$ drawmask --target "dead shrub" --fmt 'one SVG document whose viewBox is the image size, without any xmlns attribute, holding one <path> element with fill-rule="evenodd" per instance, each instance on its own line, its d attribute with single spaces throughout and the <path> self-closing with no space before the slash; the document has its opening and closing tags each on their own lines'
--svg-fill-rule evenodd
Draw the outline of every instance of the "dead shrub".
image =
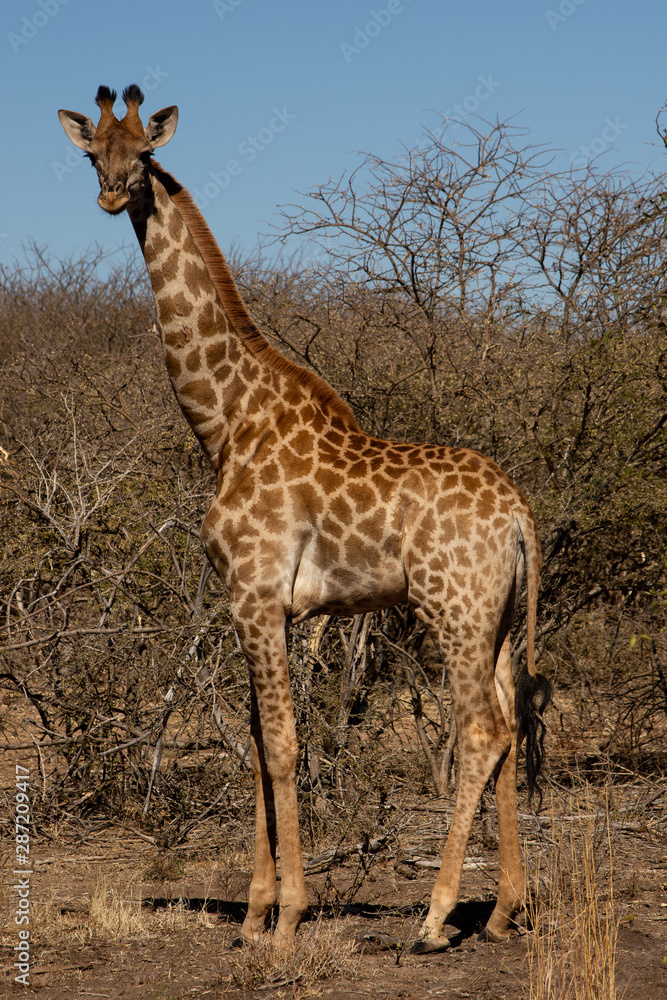
<svg viewBox="0 0 667 1000">
<path fill-rule="evenodd" d="M 420 148 L 393 165 L 372 157 L 352 177 L 316 190 L 312 211 L 287 213 L 285 233 L 328 233 L 333 254 L 324 265 L 235 261 L 243 292 L 264 331 L 280 347 L 330 380 L 373 434 L 477 448 L 493 457 L 529 495 L 541 526 L 544 556 L 538 639 L 578 729 L 589 725 L 601 753 L 646 772 L 661 769 L 666 710 L 664 537 L 667 533 L 667 373 L 661 288 L 666 252 L 658 179 L 627 180 L 597 171 L 558 176 L 511 128 L 498 124 L 451 143 L 446 128 L 431 130 Z M 34 811 L 40 822 L 91 823 L 115 818 L 138 825 L 165 851 L 219 822 L 228 845 L 243 851 L 254 796 L 246 759 L 248 704 L 246 672 L 222 590 L 202 556 L 198 530 L 215 485 L 167 384 L 142 267 L 133 258 L 113 268 L 95 252 L 59 263 L 36 247 L 25 263 L 0 273 L 0 341 L 5 349 L 0 373 L 1 691 L 0 723 L 6 747 L 34 746 Z M 301 806 L 313 846 L 353 843 L 395 825 L 391 803 L 407 793 L 449 790 L 454 749 L 446 678 L 408 609 L 293 629 L 291 657 L 297 723 L 303 752 L 300 765 Z M 525 643 L 520 610 L 512 640 L 517 661 Z"/>
</svg>

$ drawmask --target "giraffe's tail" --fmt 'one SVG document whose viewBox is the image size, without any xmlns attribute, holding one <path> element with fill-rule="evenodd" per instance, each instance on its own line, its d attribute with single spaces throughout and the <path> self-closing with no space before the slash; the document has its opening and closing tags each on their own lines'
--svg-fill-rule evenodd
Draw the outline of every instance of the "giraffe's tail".
<svg viewBox="0 0 667 1000">
<path fill-rule="evenodd" d="M 526 662 L 517 675 L 515 687 L 515 711 L 519 732 L 519 742 L 525 738 L 525 752 L 529 806 L 536 793 L 538 797 L 538 812 L 541 805 L 542 794 L 538 779 L 544 756 L 543 744 L 546 730 L 543 714 L 550 702 L 552 687 L 548 679 L 537 671 L 535 660 L 535 639 L 538 590 L 541 558 L 537 524 L 529 511 L 520 520 L 525 559 L 527 592 L 527 649 Z"/>
</svg>

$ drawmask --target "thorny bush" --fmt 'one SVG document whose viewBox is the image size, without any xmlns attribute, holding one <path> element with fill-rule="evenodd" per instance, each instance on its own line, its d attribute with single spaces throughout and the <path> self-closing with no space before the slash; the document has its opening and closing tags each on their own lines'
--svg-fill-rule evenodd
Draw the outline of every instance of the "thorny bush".
<svg viewBox="0 0 667 1000">
<path fill-rule="evenodd" d="M 295 232 L 327 239 L 329 254 L 309 257 L 307 265 L 246 259 L 232 261 L 244 295 L 263 330 L 282 350 L 318 371 L 349 401 L 363 426 L 381 436 L 473 447 L 493 457 L 529 497 L 541 527 L 544 559 L 538 631 L 543 667 L 558 683 L 551 773 L 566 775 L 572 755 L 592 765 L 603 754 L 632 769 L 664 769 L 667 675 L 665 551 L 667 492 L 664 199 L 661 178 L 550 172 L 548 157 L 531 149 L 513 129 L 499 124 L 451 143 L 446 127 L 426 135 L 423 145 L 393 164 L 370 157 L 350 176 L 315 190 L 307 207 L 286 211 L 283 238 Z M 23 264 L 0 274 L 0 380 L 2 564 L 1 711 L 3 747 L 37 747 L 41 779 L 35 805 L 41 820 L 107 817 L 140 824 L 164 846 L 176 844 L 212 815 L 235 837 L 253 798 L 247 762 L 248 691 L 244 665 L 221 587 L 203 559 L 198 530 L 215 484 L 171 394 L 152 323 L 151 298 L 140 261 L 108 262 L 99 251 L 59 263 L 34 246 Z M 301 746 L 302 810 L 311 841 L 349 839 L 389 827 L 395 792 L 448 788 L 455 735 L 442 665 L 407 607 L 378 615 L 316 622 L 292 630 L 293 696 Z M 513 636 L 516 659 L 524 649 L 521 613 Z"/>
</svg>

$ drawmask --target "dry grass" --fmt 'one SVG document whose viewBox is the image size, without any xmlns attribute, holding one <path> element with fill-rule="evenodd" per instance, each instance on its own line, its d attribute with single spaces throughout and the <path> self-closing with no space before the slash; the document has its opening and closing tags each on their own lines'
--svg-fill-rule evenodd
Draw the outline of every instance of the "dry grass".
<svg viewBox="0 0 667 1000">
<path fill-rule="evenodd" d="M 34 926 L 41 944 L 55 947 L 64 937 L 82 944 L 92 941 L 105 942 L 144 938 L 162 937 L 173 932 L 192 931 L 194 924 L 208 928 L 215 926 L 215 922 L 205 908 L 192 912 L 183 901 L 154 911 L 142 906 L 141 890 L 132 881 L 121 885 L 112 884 L 107 875 L 99 875 L 91 896 L 76 900 L 64 899 L 58 892 L 51 892 L 49 898 L 39 901 L 34 910 Z"/>
<path fill-rule="evenodd" d="M 132 885 L 127 886 L 124 891 L 115 886 L 110 886 L 105 875 L 99 879 L 92 896 L 89 924 L 91 934 L 104 938 L 119 939 L 146 934 L 145 921 L 141 906 L 141 893 Z"/>
<path fill-rule="evenodd" d="M 99 877 L 91 895 L 75 899 L 65 898 L 58 892 L 52 890 L 49 897 L 36 903 L 33 912 L 33 925 L 41 945 L 56 946 L 64 937 L 82 944 L 93 940 L 117 940 L 149 935 L 145 915 L 142 911 L 141 892 L 131 883 L 120 886 L 110 884 L 106 875 Z"/>
<path fill-rule="evenodd" d="M 267 935 L 257 944 L 251 947 L 244 947 L 237 955 L 230 954 L 231 986 L 244 990 L 267 988 L 291 987 L 294 998 L 311 995 L 317 983 L 337 976 L 344 977 L 348 982 L 355 978 L 359 960 L 355 953 L 354 941 L 344 939 L 336 921 L 325 924 L 321 919 L 302 927 L 297 934 L 294 944 L 287 948 L 279 947 L 272 936 Z"/>
<path fill-rule="evenodd" d="M 530 1000 L 616 1000 L 617 992 L 615 979 L 620 918 L 614 896 L 614 858 L 608 798 L 602 811 L 597 810 L 588 797 L 574 807 L 573 815 L 558 822 L 552 812 L 553 839 L 546 866 L 536 870 L 532 897 L 526 907 L 534 930 L 528 952 L 530 978 Z"/>
</svg>

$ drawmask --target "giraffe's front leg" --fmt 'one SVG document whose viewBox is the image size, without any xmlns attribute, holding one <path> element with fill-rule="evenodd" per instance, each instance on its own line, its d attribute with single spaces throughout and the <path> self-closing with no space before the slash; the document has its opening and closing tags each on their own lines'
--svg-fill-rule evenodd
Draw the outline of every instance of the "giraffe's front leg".
<svg viewBox="0 0 667 1000">
<path fill-rule="evenodd" d="M 262 934 L 269 911 L 276 901 L 276 846 L 280 848 L 281 885 L 280 890 L 280 908 L 276 937 L 281 944 L 290 942 L 308 906 L 299 833 L 296 785 L 296 767 L 298 752 L 288 673 L 284 612 L 281 607 L 270 608 L 264 602 L 251 622 L 236 619 L 238 633 L 248 661 L 251 677 L 251 720 L 252 762 L 256 784 L 256 830 L 254 870 L 250 888 L 248 912 L 242 930 L 244 939 L 253 943 Z"/>
<path fill-rule="evenodd" d="M 252 674 L 250 681 L 251 707 L 251 738 L 250 753 L 256 791 L 255 840 L 253 875 L 249 890 L 248 908 L 242 931 L 243 939 L 250 944 L 258 941 L 265 928 L 268 914 L 277 901 L 276 864 L 276 823 L 272 784 L 268 774 L 262 746 L 260 720 Z"/>
</svg>

